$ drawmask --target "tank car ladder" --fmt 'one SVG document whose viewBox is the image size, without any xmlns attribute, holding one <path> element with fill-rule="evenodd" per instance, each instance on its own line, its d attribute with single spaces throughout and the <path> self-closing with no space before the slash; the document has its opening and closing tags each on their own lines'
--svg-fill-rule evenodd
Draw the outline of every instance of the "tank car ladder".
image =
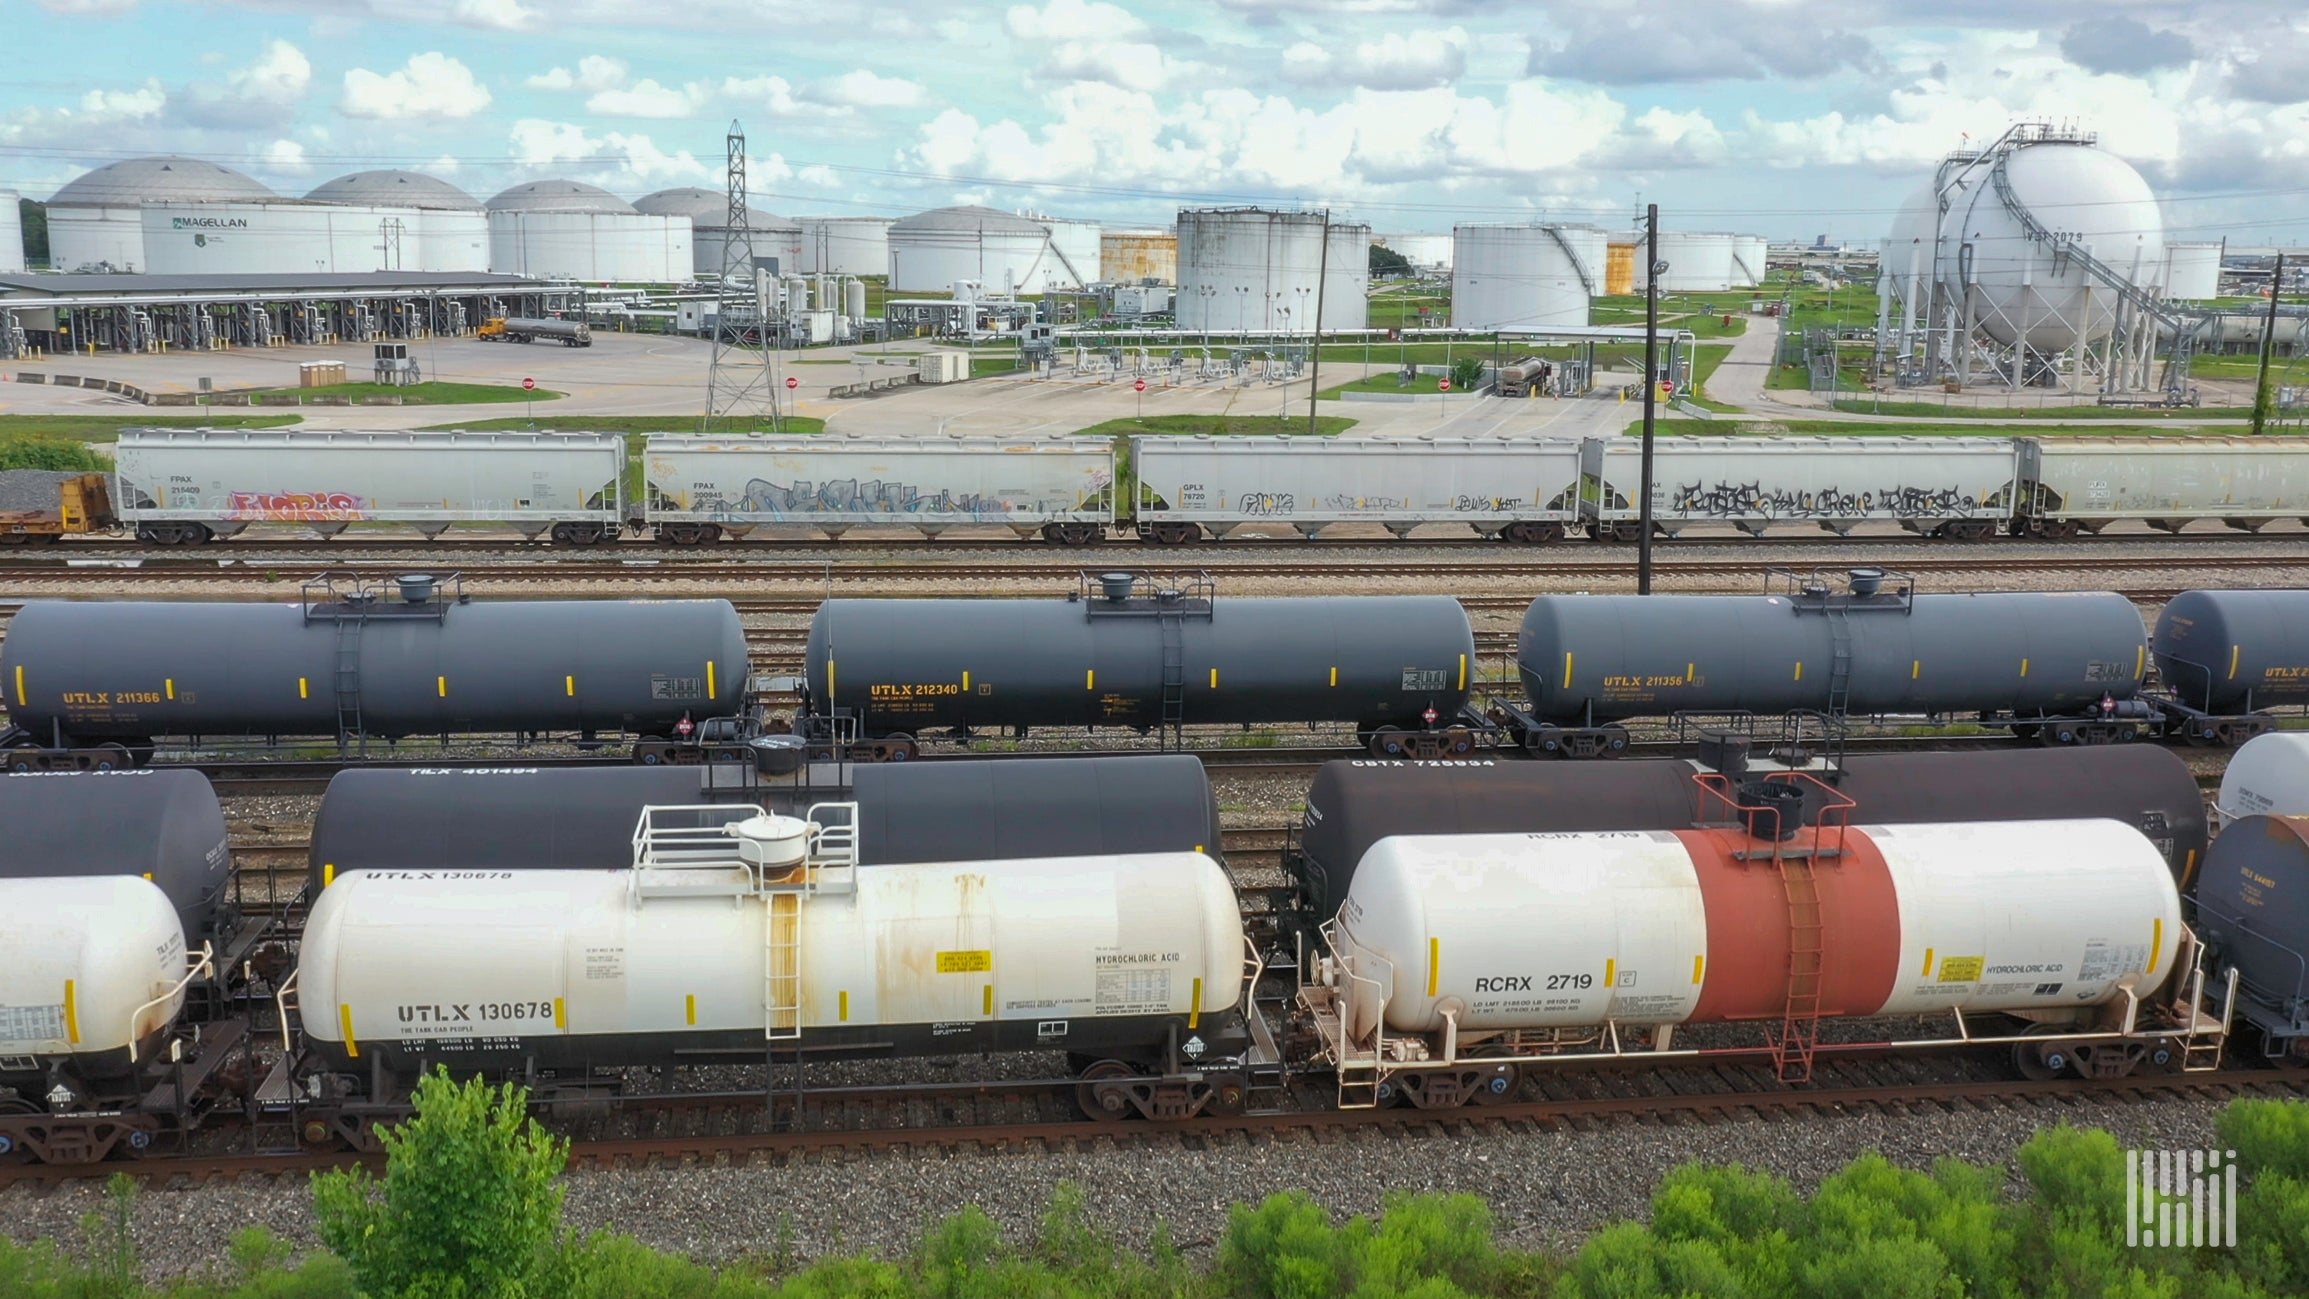
<svg viewBox="0 0 2309 1299">
<path fill-rule="evenodd" d="M 1810 856 L 1774 853 L 1788 909 L 1789 958 L 1788 983 L 1781 1024 L 1771 1043 L 1778 1076 L 1782 1082 L 1801 1083 L 1810 1081 L 1817 1044 L 1824 951 L 1820 904 Z"/>
<path fill-rule="evenodd" d="M 1158 611 L 1162 653 L 1162 708 L 1158 740 L 1164 748 L 1183 747 L 1183 696 L 1185 687 L 1183 613 L 1174 607 Z"/>
<path fill-rule="evenodd" d="M 803 895 L 797 891 L 784 890 L 770 893 L 766 900 L 766 919 L 764 985 L 767 1041 L 798 1041 L 801 1035 L 803 990 L 802 983 Z"/>
<path fill-rule="evenodd" d="M 366 622 L 365 612 L 356 611 L 337 619 L 333 689 L 336 710 L 337 736 L 340 749 L 357 739 L 359 756 L 367 757 L 367 738 L 361 715 L 360 681 L 361 641 Z"/>
</svg>

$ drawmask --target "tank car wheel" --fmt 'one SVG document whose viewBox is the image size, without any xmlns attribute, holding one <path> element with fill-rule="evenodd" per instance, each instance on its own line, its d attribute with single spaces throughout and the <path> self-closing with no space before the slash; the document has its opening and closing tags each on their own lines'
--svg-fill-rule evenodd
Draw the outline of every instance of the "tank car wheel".
<svg viewBox="0 0 2309 1299">
<path fill-rule="evenodd" d="M 2070 1046 L 2059 1043 L 2034 1043 L 2024 1042 L 2015 1046 L 2014 1053 L 2015 1064 L 2022 1076 L 2033 1081 L 2048 1081 L 2069 1072 L 2076 1061 Z"/>
<path fill-rule="evenodd" d="M 90 761 L 90 769 L 101 772 L 128 770 L 136 765 L 132 754 L 126 746 L 116 743 L 108 743 L 97 747 Z"/>
<path fill-rule="evenodd" d="M 918 745 L 912 736 L 902 733 L 894 733 L 885 737 L 882 743 L 882 757 L 884 761 L 895 762 L 905 762 L 913 760 L 919 753 Z"/>
<path fill-rule="evenodd" d="M 9 758 L 7 762 L 7 770 L 12 773 L 27 773 L 40 770 L 40 763 L 33 757 L 19 754 Z"/>
<path fill-rule="evenodd" d="M 1522 1079 L 1520 1070 L 1514 1064 L 1501 1064 L 1487 1074 L 1477 1076 L 1472 1082 L 1469 1093 L 1470 1103 L 1477 1106 L 1493 1106 L 1511 1103 L 1520 1092 Z"/>
<path fill-rule="evenodd" d="M 1077 1090 L 1078 1103 L 1087 1117 L 1100 1122 L 1118 1122 L 1127 1119 L 1135 1110 L 1127 1084 L 1113 1080 L 1136 1078 L 1140 1071 L 1121 1060 L 1102 1060 L 1083 1071 Z"/>
<path fill-rule="evenodd" d="M 1243 1114 L 1248 1100 L 1248 1084 L 1242 1077 L 1232 1074 L 1213 1075 L 1209 1080 L 1210 1091 L 1205 1113 L 1220 1117 L 1234 1117 Z"/>
<path fill-rule="evenodd" d="M 1445 752 L 1453 757 L 1462 757 L 1472 754 L 1476 747 L 1476 738 L 1473 732 L 1462 726 L 1451 726 L 1444 731 L 1442 741 Z"/>
<path fill-rule="evenodd" d="M 1382 758 L 1401 758 L 1406 756 L 1407 748 L 1400 728 L 1390 725 L 1384 725 L 1375 729 L 1368 746 L 1374 756 Z"/>
</svg>

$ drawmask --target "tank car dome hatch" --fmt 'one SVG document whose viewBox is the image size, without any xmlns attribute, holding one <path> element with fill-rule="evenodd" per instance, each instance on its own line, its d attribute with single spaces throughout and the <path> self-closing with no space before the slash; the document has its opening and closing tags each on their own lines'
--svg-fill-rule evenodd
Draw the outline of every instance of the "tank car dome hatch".
<svg viewBox="0 0 2309 1299">
<path fill-rule="evenodd" d="M 422 173 L 396 169 L 379 169 L 348 174 L 320 184 L 306 195 L 307 201 L 354 205 L 370 205 L 446 211 L 481 211 L 482 203 L 447 181 Z"/>
<path fill-rule="evenodd" d="M 646 215 L 687 216 L 696 229 L 728 229 L 728 197 L 725 192 L 697 187 L 682 187 L 658 191 L 634 200 L 633 210 Z M 748 203 L 746 229 L 798 233 L 802 227 L 793 219 Z"/>
<path fill-rule="evenodd" d="M 508 188 L 488 200 L 486 207 L 491 212 L 573 212 L 603 214 L 638 215 L 634 205 L 597 186 L 575 180 L 553 179 L 526 183 Z"/>
<path fill-rule="evenodd" d="M 236 170 L 205 160 L 175 156 L 157 156 L 124 160 L 95 169 L 60 188 L 48 201 L 48 207 L 135 207 L 147 201 L 172 201 L 181 202 L 266 200 L 281 197 L 260 182 Z"/>
</svg>

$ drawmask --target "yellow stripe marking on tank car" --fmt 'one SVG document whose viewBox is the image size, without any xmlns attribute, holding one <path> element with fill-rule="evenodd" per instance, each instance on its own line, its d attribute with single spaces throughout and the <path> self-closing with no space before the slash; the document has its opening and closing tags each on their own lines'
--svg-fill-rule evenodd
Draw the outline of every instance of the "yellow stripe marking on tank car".
<svg viewBox="0 0 2309 1299">
<path fill-rule="evenodd" d="M 716 671 L 716 661 L 709 659 L 706 664 L 706 678 L 709 700 L 718 700 L 718 689 Z"/>
<path fill-rule="evenodd" d="M 142 877 L 151 882 L 154 878 L 153 873 L 149 872 L 145 872 Z"/>
<path fill-rule="evenodd" d="M 1095 689 L 1095 669 L 1086 669 L 1086 690 Z"/>
<path fill-rule="evenodd" d="M 847 1022 L 849 1015 L 849 993 L 845 990 L 838 993 L 838 1018 L 840 1022 Z"/>
<path fill-rule="evenodd" d="M 2228 674 L 2228 679 L 2234 679 L 2238 669 L 2241 651 L 2241 645 L 2233 645 Z"/>
<path fill-rule="evenodd" d="M 2136 679 L 2141 678 L 2145 672 L 2145 655 L 2146 649 L 2145 644 L 2136 648 L 2136 666 L 2135 675 Z"/>
<path fill-rule="evenodd" d="M 1429 942 L 1429 965 L 1427 987 L 1427 996 L 1436 997 L 1439 984 L 1440 952 L 1440 937 L 1431 936 Z"/>
<path fill-rule="evenodd" d="M 1567 650 L 1564 657 L 1564 672 L 1562 688 L 1567 690 L 1571 688 L 1573 672 L 1573 654 Z"/>
<path fill-rule="evenodd" d="M 63 1011 L 69 1042 L 73 1045 L 80 1045 L 81 1038 L 77 1018 L 76 984 L 74 980 L 66 979 L 64 989 Z"/>
<path fill-rule="evenodd" d="M 1697 986 L 1703 983 L 1705 965 L 1705 953 L 1695 955 L 1692 978 L 1692 985 Z"/>
<path fill-rule="evenodd" d="M 1794 664 L 1793 680 L 1800 682 L 1802 678 L 1803 668 L 1803 661 L 1799 660 Z"/>
<path fill-rule="evenodd" d="M 966 693 L 970 688 L 970 680 L 971 676 L 970 671 L 966 670 L 962 673 L 961 682 L 961 687 Z"/>
<path fill-rule="evenodd" d="M 2198 851 L 2192 848 L 2185 857 L 2183 878 L 2181 885 L 2182 889 L 2185 893 L 2193 882 L 2194 873 L 2197 865 Z"/>
<path fill-rule="evenodd" d="M 1933 970 L 1935 959 L 1935 949 L 1928 947 L 1925 954 L 1922 969 L 1919 977 L 1929 978 Z"/>
<path fill-rule="evenodd" d="M 324 888 L 334 883 L 335 868 L 333 863 L 324 863 L 323 872 Z"/>
<path fill-rule="evenodd" d="M 360 1053 L 354 1033 L 352 1013 L 349 1004 L 340 1003 L 340 1022 L 341 1034 L 348 1056 L 356 1059 Z"/>
<path fill-rule="evenodd" d="M 2021 661 L 2019 675 L 2024 678 L 2028 675 L 2030 664 L 2030 659 L 2025 657 Z"/>
<path fill-rule="evenodd" d="M 557 997 L 553 1001 L 554 1011 L 554 1021 L 556 1029 L 566 1029 L 566 1012 L 564 999 Z"/>
<path fill-rule="evenodd" d="M 690 1026 L 695 1026 L 697 1022 L 696 997 L 693 993 L 686 996 L 686 1023 Z"/>
<path fill-rule="evenodd" d="M 1920 679 L 1921 665 L 1920 659 L 1916 660 L 1912 660 L 1912 680 L 1916 680 Z"/>
<path fill-rule="evenodd" d="M 1219 684 L 1219 670 L 1214 666 L 1210 671 L 1209 677 L 1211 689 L 1217 689 Z"/>
<path fill-rule="evenodd" d="M 982 1014 L 990 1016 L 994 1013 L 994 990 L 991 984 L 985 984 L 982 989 Z"/>
<path fill-rule="evenodd" d="M 2163 926 L 2161 916 L 2153 920 L 2151 951 L 2145 973 L 2154 974 L 2160 962 Z"/>
<path fill-rule="evenodd" d="M 1607 958 L 1604 983 L 1607 990 L 1615 986 L 1616 958 Z"/>
<path fill-rule="evenodd" d="M 173 701 L 176 696 L 174 686 L 173 678 L 164 679 L 164 689 L 165 695 L 168 700 Z"/>
<path fill-rule="evenodd" d="M 1329 668 L 1329 685 L 1334 688 L 1338 685 L 1338 669 L 1335 665 Z"/>
<path fill-rule="evenodd" d="M 1687 671 L 1685 681 L 1688 684 L 1696 679 L 1696 663 L 1687 663 Z"/>
<path fill-rule="evenodd" d="M 1198 1028 L 1203 996 L 1203 980 L 1199 977 L 1193 979 L 1190 1006 L 1187 1025 L 1190 1030 Z"/>
<path fill-rule="evenodd" d="M 833 696 L 835 688 L 835 662 L 829 657 L 826 663 L 826 687 L 829 699 Z"/>
<path fill-rule="evenodd" d="M 1462 654 L 1459 658 L 1459 669 L 1457 689 L 1464 690 L 1467 685 L 1468 655 Z"/>
<path fill-rule="evenodd" d="M 20 664 L 15 667 L 14 674 L 14 682 L 18 705 L 22 706 L 28 703 L 25 685 L 25 668 Z"/>
<path fill-rule="evenodd" d="M 298 680 L 299 699 L 309 699 L 309 684 L 307 678 L 301 677 Z"/>
<path fill-rule="evenodd" d="M 439 697 L 446 698 L 446 680 L 445 676 L 437 676 L 437 692 Z"/>
<path fill-rule="evenodd" d="M 565 675 L 565 694 L 570 697 L 574 697 L 574 675 Z"/>
</svg>

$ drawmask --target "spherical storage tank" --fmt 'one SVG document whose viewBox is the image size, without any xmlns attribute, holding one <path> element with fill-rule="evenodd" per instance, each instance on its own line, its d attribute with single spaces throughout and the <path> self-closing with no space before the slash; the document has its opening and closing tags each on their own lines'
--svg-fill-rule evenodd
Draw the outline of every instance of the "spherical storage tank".
<svg viewBox="0 0 2309 1299">
<path fill-rule="evenodd" d="M 2295 816 L 2309 813 L 2309 734 L 2274 730 L 2249 740 L 2232 755 L 2224 770 L 2214 809 L 2223 825 L 2251 815 Z"/>
<path fill-rule="evenodd" d="M 2187 706 L 2215 715 L 2236 715 L 2263 708 L 2309 702 L 2309 590 L 2197 590 L 2181 593 L 2166 604 L 2157 621 L 2152 645 L 2162 684 Z"/>
<path fill-rule="evenodd" d="M 165 156 L 124 160 L 94 170 L 60 188 L 47 204 L 51 267 L 63 271 L 110 270 L 120 272 L 148 271 L 141 205 L 148 202 L 258 202 L 279 197 L 261 183 L 233 169 L 197 159 Z"/>
<path fill-rule="evenodd" d="M 1697 764 L 1673 758 L 1584 764 L 1505 762 L 1417 764 L 1373 760 L 1333 761 L 1322 766 L 1307 795 L 1299 870 L 1313 912 L 1327 921 L 1348 894 L 1357 866 L 1377 842 L 1390 836 L 1671 830 L 1690 826 L 1698 810 Z M 1845 815 L 1854 824 L 2107 818 L 2130 824 L 2159 847 L 2176 879 L 2185 882 L 2199 866 L 2208 842 L 2207 819 L 2194 775 L 2179 757 L 2163 748 L 2135 745 L 2040 751 L 1848 755 L 1835 788 L 1858 805 Z M 1807 820 L 1816 819 L 1825 800 L 1816 798 L 1806 806 Z M 2309 780 L 2304 780 L 2302 806 L 2309 806 Z"/>
<path fill-rule="evenodd" d="M 1200 760 L 1182 754 L 1072 759 L 1053 763 L 976 760 L 861 765 L 849 769 L 850 787 L 763 785 L 735 796 L 798 816 L 813 802 L 853 799 L 859 804 L 859 856 L 865 866 L 950 860 L 964 843 L 974 852 L 1005 859 L 1130 852 L 1216 853 L 1220 832 L 1216 799 Z M 703 784 L 707 767 L 349 768 L 332 778 L 313 824 L 310 861 L 315 890 L 354 870 L 402 869 L 571 870 L 625 868 L 631 864 L 633 834 L 645 806 L 713 802 Z"/>
<path fill-rule="evenodd" d="M 1533 601 L 1522 624 L 1517 663 L 1533 712 L 1543 720 L 1570 725 L 1685 712 L 1781 714 L 1800 709 L 1826 710 L 1840 684 L 1851 714 L 1950 714 L 2010 711 L 2015 717 L 2074 716 L 2106 695 L 2127 701 L 2137 693 L 2146 668 L 2146 640 L 2138 611 L 2122 594 L 2078 592 L 1916 595 L 1910 608 L 1889 597 L 1701 596 L 1542 596 Z M 1843 682 L 1836 669 L 1840 648 L 1849 653 Z"/>
<path fill-rule="evenodd" d="M 955 727 L 1152 727 L 1165 722 L 1165 637 L 1176 635 L 1176 717 L 1185 724 L 1337 721 L 1414 728 L 1429 707 L 1448 721 L 1466 699 L 1473 659 L 1472 631 L 1463 608 L 1450 597 L 1250 598 L 1165 602 L 1135 595 L 1127 599 L 828 600 L 813 618 L 806 653 L 809 710 L 820 717 L 854 714 L 864 735 L 914 734 Z"/>
<path fill-rule="evenodd" d="M 176 911 L 156 884 L 130 874 L 91 876 L 55 876 L 0 880 L 0 1008 L 0 1083 L 41 1097 L 67 1080 L 51 1070 L 59 1065 L 78 1083 L 119 1078 L 133 1071 L 132 1059 L 153 1060 L 158 1039 L 174 1024 L 183 1002 L 188 944 Z"/>
<path fill-rule="evenodd" d="M 1456 226 L 1452 238 L 1452 324 L 1458 328 L 1484 330 L 1588 325 L 1590 299 L 1603 291 L 1607 241 L 1604 230 L 1590 226 L 1472 224 Z"/>
<path fill-rule="evenodd" d="M 1102 229 L 1100 236 L 1100 261 L 1099 278 L 1107 282 L 1127 285 L 1150 281 L 1162 284 L 1176 284 L 1178 274 L 1178 243 L 1175 229 L 1142 229 L 1122 230 Z"/>
<path fill-rule="evenodd" d="M 695 263 L 690 223 L 686 216 L 646 215 L 599 187 L 571 180 L 548 180 L 513 186 L 487 201 L 493 272 L 600 282 L 671 283 L 693 279 Z"/>
<path fill-rule="evenodd" d="M 211 931 L 232 869 L 226 822 L 208 778 L 191 769 L 147 769 L 131 771 L 14 773 L 0 779 L 0 853 L 0 880 L 36 877 L 126 875 L 152 881 L 177 912 L 182 929 L 196 944 Z"/>
<path fill-rule="evenodd" d="M 1178 219 L 1179 284 L 1174 315 L 1181 330 L 1270 333 L 1303 331 L 1320 297 L 1322 329 L 1360 329 L 1367 325 L 1370 231 L 1369 226 L 1331 222 L 1327 242 L 1322 214 L 1248 209 L 1181 210 Z"/>
<path fill-rule="evenodd" d="M 1350 1034 L 1365 1036 L 1381 1021 L 1395 1032 L 1435 1032 L 1450 1018 L 1460 1033 L 1598 1025 L 1779 1020 L 1788 1006 L 1791 939 L 1782 873 L 1753 863 L 1758 841 L 1737 830 L 1685 830 L 1646 833 L 1405 836 L 1384 839 L 1364 857 L 1341 915 L 1339 949 L 1360 976 L 1349 1001 Z M 1857 827 L 1821 836 L 1841 852 L 1835 868 L 1814 873 L 1820 919 L 1818 1005 L 1821 1016 L 2010 1011 L 2077 1013 L 2118 999 L 2128 988 L 2145 999 L 2172 976 L 2183 934 L 2179 892 L 2161 854 L 2134 828 L 2109 820 L 2066 820 Z"/>
<path fill-rule="evenodd" d="M 662 190 L 633 201 L 635 210 L 646 215 L 686 218 L 691 225 L 695 275 L 720 278 L 731 234 L 727 192 L 694 187 Z M 780 273 L 795 273 L 802 267 L 802 226 L 793 220 L 753 206 L 749 200 L 747 211 L 748 244 L 755 259 L 775 257 Z"/>
<path fill-rule="evenodd" d="M 24 247 L 21 220 L 20 196 L 14 190 L 0 189 L 0 274 L 14 274 L 23 272 L 27 265 L 27 255 Z"/>
<path fill-rule="evenodd" d="M 487 214 L 481 203 L 454 185 L 428 174 L 396 169 L 379 169 L 348 174 L 323 183 L 307 194 L 307 202 L 410 211 L 407 223 L 414 241 L 403 235 L 394 269 L 449 273 L 486 272 L 490 264 L 490 233 Z"/>
<path fill-rule="evenodd" d="M 902 292 L 946 291 L 957 281 L 975 281 L 992 292 L 1042 293 L 1054 286 L 1064 287 L 1067 278 L 1051 252 L 1049 230 L 1034 220 L 980 206 L 957 206 L 926 211 L 895 221 L 888 231 L 890 289 Z"/>
<path fill-rule="evenodd" d="M 264 604 L 34 601 L 21 607 L 0 650 L 13 721 L 44 744 L 60 734 L 67 743 L 141 743 L 158 736 L 334 736 L 344 715 L 372 736 L 554 730 L 670 735 L 679 720 L 736 714 L 747 686 L 746 645 L 736 611 L 726 600 L 514 601 L 422 606 L 413 612 L 332 605 Z M 340 647 L 350 647 L 357 684 L 340 699 Z"/>
<path fill-rule="evenodd" d="M 2115 319 L 2118 297 L 2074 263 L 2055 268 L 2052 252 L 2029 236 L 2019 216 L 2005 204 L 2005 192 L 2044 229 L 2065 233 L 2116 273 L 2146 287 L 2163 278 L 2165 255 L 2161 210 L 2145 181 L 2130 164 L 2090 144 L 2066 139 L 2016 145 L 1949 172 L 1945 192 L 1949 208 L 1939 223 L 1938 276 L 1947 295 L 1970 306 L 1978 327 L 1999 343 L 2051 353 L 2108 336 Z M 1989 169 L 2002 166 L 2004 186 L 1994 183 Z"/>
<path fill-rule="evenodd" d="M 893 219 L 867 216 L 807 216 L 798 218 L 800 233 L 800 270 L 804 273 L 823 273 L 881 277 L 890 273 L 888 233 Z"/>
</svg>

